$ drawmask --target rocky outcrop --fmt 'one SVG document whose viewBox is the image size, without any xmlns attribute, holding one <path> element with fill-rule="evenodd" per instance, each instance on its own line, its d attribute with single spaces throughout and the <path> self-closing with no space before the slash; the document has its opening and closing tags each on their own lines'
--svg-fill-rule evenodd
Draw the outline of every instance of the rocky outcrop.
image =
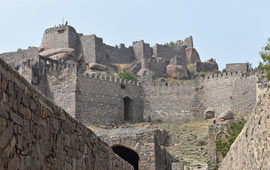
<svg viewBox="0 0 270 170">
<path fill-rule="evenodd" d="M 186 52 L 187 64 L 195 64 L 197 62 L 201 62 L 199 54 L 195 48 L 186 48 L 185 50 Z"/>
<path fill-rule="evenodd" d="M 90 69 L 100 71 L 104 71 L 108 68 L 106 66 L 101 64 L 95 63 L 89 63 L 88 65 Z"/>
<path fill-rule="evenodd" d="M 72 54 L 73 51 L 74 53 L 74 49 L 70 48 L 59 48 L 55 49 L 48 49 L 44 51 L 42 51 L 38 54 L 45 57 L 47 57 L 54 56 L 54 55 L 62 53 L 68 54 Z"/>
<path fill-rule="evenodd" d="M 232 111 L 228 110 L 230 111 L 226 111 L 222 113 L 218 116 L 218 120 L 227 120 L 234 119 L 234 115 Z"/>
<path fill-rule="evenodd" d="M 184 79 L 188 78 L 188 75 L 185 67 L 181 65 L 168 65 L 166 69 L 167 70 L 167 74 L 172 78 L 179 79 Z"/>
<path fill-rule="evenodd" d="M 269 85 L 265 89 L 263 94 L 259 98 L 253 114 L 250 117 L 248 121 L 236 140 L 232 145 L 228 153 L 222 163 L 219 169 L 220 170 L 268 170 L 270 166 L 270 129 L 270 89 Z"/>
</svg>

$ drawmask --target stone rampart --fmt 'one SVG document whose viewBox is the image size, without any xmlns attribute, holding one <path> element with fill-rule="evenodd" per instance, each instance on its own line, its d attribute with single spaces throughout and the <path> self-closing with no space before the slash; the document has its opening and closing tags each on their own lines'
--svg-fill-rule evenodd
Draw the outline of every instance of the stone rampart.
<svg viewBox="0 0 270 170">
<path fill-rule="evenodd" d="M 117 124 L 122 123 L 125 121 L 137 121 L 142 118 L 143 109 L 142 94 L 142 88 L 140 84 L 136 82 L 132 81 L 122 80 L 111 77 L 106 77 L 102 75 L 96 74 L 85 74 L 77 76 L 76 101 L 76 110 L 77 114 L 79 120 L 86 124 L 94 124 L 115 123 Z M 125 113 L 129 114 L 127 120 L 125 120 Z M 125 100 L 126 98 L 128 102 L 125 106 Z"/>
<path fill-rule="evenodd" d="M 208 107 L 213 107 L 216 111 L 216 116 L 227 110 L 232 110 L 236 115 L 248 117 L 255 105 L 256 101 L 256 88 L 257 78 L 254 72 L 250 76 L 243 75 L 245 74 L 234 72 L 236 73 L 222 73 L 211 76 L 203 77 L 199 80 L 190 80 L 177 83 L 157 83 L 145 84 L 143 85 L 144 95 L 144 115 L 145 119 L 159 119 L 163 121 L 184 121 L 203 118 L 203 112 Z"/>
<path fill-rule="evenodd" d="M 0 81 L 1 81 L 0 96 L 0 169 L 6 170 L 23 169 L 64 169 L 68 170 L 77 169 L 86 170 L 90 169 L 97 170 L 132 170 L 131 165 L 118 157 L 107 144 L 100 139 L 90 130 L 74 119 L 62 109 L 51 102 L 35 89 L 23 78 L 4 62 L 0 59 Z"/>
<path fill-rule="evenodd" d="M 270 89 L 269 84 L 264 90 L 264 92 L 260 96 L 255 108 L 250 117 L 248 121 L 239 135 L 235 141 L 232 145 L 224 160 L 223 160 L 219 169 L 222 170 L 229 170 L 227 169 L 234 170 L 251 170 L 260 169 L 265 170 L 269 169 L 270 165 L 270 156 L 269 152 L 270 146 L 269 147 L 270 141 L 270 130 L 269 132 L 270 126 L 270 112 L 269 108 L 270 102 L 269 98 L 270 94 Z"/>
</svg>

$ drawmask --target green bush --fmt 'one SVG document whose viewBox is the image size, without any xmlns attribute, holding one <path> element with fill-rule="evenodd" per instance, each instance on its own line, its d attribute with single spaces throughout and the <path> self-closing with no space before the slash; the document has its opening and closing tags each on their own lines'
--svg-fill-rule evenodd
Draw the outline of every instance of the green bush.
<svg viewBox="0 0 270 170">
<path fill-rule="evenodd" d="M 136 81 L 137 81 L 137 77 L 133 74 L 125 70 L 124 70 L 120 72 L 116 75 L 116 78 L 129 80 Z"/>
<path fill-rule="evenodd" d="M 263 59 L 263 64 L 261 61 L 259 64 L 259 69 L 264 70 L 265 70 L 265 74 L 268 80 L 270 80 L 270 38 L 269 38 L 265 46 L 260 53 L 261 58 Z"/>
<path fill-rule="evenodd" d="M 243 118 L 235 120 L 228 124 L 227 128 L 225 132 L 226 135 L 225 136 L 226 140 L 224 141 L 220 139 L 217 139 L 216 142 L 216 147 L 217 151 L 221 152 L 222 156 L 225 157 L 229 150 L 231 145 L 232 145 L 235 140 L 243 128 L 246 122 L 247 121 Z"/>
</svg>

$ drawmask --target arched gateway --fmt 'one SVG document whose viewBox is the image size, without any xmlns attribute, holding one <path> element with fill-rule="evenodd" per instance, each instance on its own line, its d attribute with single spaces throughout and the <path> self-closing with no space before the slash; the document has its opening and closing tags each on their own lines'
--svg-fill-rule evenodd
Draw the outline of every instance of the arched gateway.
<svg viewBox="0 0 270 170">
<path fill-rule="evenodd" d="M 134 167 L 134 170 L 138 170 L 139 164 L 139 155 L 133 150 L 123 146 L 119 145 L 114 145 L 116 146 L 112 146 L 113 151 L 119 156 L 123 159 L 125 160 Z"/>
</svg>

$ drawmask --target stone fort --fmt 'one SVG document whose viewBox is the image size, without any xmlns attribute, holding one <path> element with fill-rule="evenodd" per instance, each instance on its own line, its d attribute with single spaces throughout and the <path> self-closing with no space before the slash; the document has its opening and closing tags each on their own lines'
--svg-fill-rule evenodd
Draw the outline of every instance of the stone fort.
<svg viewBox="0 0 270 170">
<path fill-rule="evenodd" d="M 227 64 L 225 73 L 218 71 L 218 66 L 214 58 L 202 63 L 198 52 L 194 47 L 192 37 L 177 41 L 173 45 L 167 44 L 157 44 L 152 47 L 142 40 L 133 42 L 132 46 L 127 47 L 123 44 L 114 47 L 104 43 L 102 38 L 92 35 L 84 35 L 76 32 L 74 28 L 68 25 L 60 25 L 45 30 L 40 47 L 30 47 L 25 50 L 19 49 L 15 52 L 0 54 L 0 58 L 6 62 L 32 85 L 50 101 L 64 109 L 59 111 L 48 103 L 47 112 L 54 112 L 59 115 L 60 120 L 63 113 L 69 113 L 64 117 L 73 118 L 87 126 L 96 124 L 117 125 L 129 122 L 138 122 L 146 120 L 160 120 L 164 122 L 182 122 L 203 118 L 205 110 L 210 107 L 216 109 L 216 117 L 227 110 L 231 110 L 238 116 L 248 117 L 255 105 L 260 91 L 258 85 L 257 71 L 248 68 L 248 63 Z M 111 146 L 125 146 L 127 153 L 129 148 L 134 159 L 140 159 L 139 165 L 132 164 L 134 169 L 154 169 L 159 170 L 172 169 L 171 157 L 162 146 L 162 136 L 160 131 L 151 129 L 140 129 L 134 130 L 126 129 L 116 130 L 101 130 L 97 134 Z M 119 79 L 108 71 L 115 64 L 122 64 L 131 65 L 131 72 L 138 76 L 138 81 Z M 77 166 L 80 157 L 83 152 L 84 148 L 77 148 L 77 157 L 69 160 L 66 166 Z M 211 73 L 196 79 L 190 79 L 189 71 Z M 71 144 L 78 140 L 83 144 L 84 140 L 79 137 L 72 139 L 66 139 L 70 147 L 77 147 Z M 163 79 L 167 77 L 182 80 L 168 82 Z M 60 126 L 58 120 L 52 120 L 56 130 Z M 113 151 L 122 153 L 120 148 L 115 147 Z M 72 129 L 64 133 L 72 133 Z M 83 125 L 78 126 L 84 130 Z M 116 162 L 121 164 L 121 159 Z M 31 105 L 30 110 L 34 111 Z M 67 152 L 61 154 L 71 154 Z M 152 156 L 156 159 L 151 160 Z M 132 151 L 136 151 L 135 155 Z"/>
</svg>

